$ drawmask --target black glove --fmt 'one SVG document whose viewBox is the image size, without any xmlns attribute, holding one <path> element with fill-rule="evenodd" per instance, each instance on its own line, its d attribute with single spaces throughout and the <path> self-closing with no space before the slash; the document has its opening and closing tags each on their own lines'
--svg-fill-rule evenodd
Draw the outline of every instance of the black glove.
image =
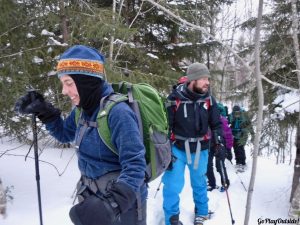
<svg viewBox="0 0 300 225">
<path fill-rule="evenodd" d="M 233 157 L 231 149 L 227 149 L 226 154 L 226 158 L 231 162 Z"/>
<path fill-rule="evenodd" d="M 124 213 L 131 209 L 132 207 L 136 201 L 136 193 L 132 190 L 133 189 L 126 184 L 121 182 L 117 182 L 112 185 L 112 186 L 108 191 L 109 195 L 112 195 L 113 197 L 117 203 L 120 209 L 121 213 Z"/>
<path fill-rule="evenodd" d="M 110 188 L 105 195 L 101 196 L 91 195 L 82 202 L 72 207 L 69 214 L 72 221 L 75 225 L 110 225 L 119 218 L 120 213 L 124 213 L 128 211 L 134 204 L 136 200 L 136 195 L 132 189 L 127 185 L 120 182 L 115 182 Z"/>
<path fill-rule="evenodd" d="M 19 98 L 15 104 L 15 109 L 14 107 L 15 112 L 22 114 L 36 114 L 37 117 L 44 123 L 50 122 L 54 120 L 58 117 L 59 117 L 61 113 L 59 109 L 52 107 L 54 106 L 50 103 L 45 101 L 43 96 L 39 93 L 34 91 L 33 92 L 29 92 L 25 95 Z"/>
<path fill-rule="evenodd" d="M 95 195 L 90 195 L 82 202 L 72 207 L 69 213 L 72 222 L 76 225 L 111 225 L 118 218 L 119 212 L 117 205 L 109 202 L 108 199 L 102 198 L 100 198 Z"/>
<path fill-rule="evenodd" d="M 224 159 L 225 161 L 226 155 L 226 149 L 224 145 L 222 144 L 216 144 L 215 147 L 215 154 L 216 158 L 217 158 L 223 161 Z"/>
</svg>

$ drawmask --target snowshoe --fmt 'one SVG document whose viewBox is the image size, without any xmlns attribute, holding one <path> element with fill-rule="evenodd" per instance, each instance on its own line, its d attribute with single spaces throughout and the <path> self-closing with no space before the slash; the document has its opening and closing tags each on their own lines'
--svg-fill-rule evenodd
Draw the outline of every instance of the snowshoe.
<svg viewBox="0 0 300 225">
<path fill-rule="evenodd" d="M 223 192 L 227 189 L 223 186 L 221 186 L 219 189 L 220 192 Z"/>
<path fill-rule="evenodd" d="M 220 192 L 223 192 L 230 187 L 229 186 L 230 183 L 228 179 L 227 184 L 226 186 L 222 185 L 219 189 Z"/>
<path fill-rule="evenodd" d="M 208 219 L 211 219 L 214 213 L 213 211 L 209 210 L 208 215 Z"/>
<path fill-rule="evenodd" d="M 204 225 L 204 221 L 208 219 L 208 217 L 204 216 L 200 216 L 196 215 L 194 221 L 194 225 Z"/>
<path fill-rule="evenodd" d="M 212 186 L 208 185 L 207 187 L 207 191 L 213 191 L 215 189 L 219 189 L 219 186 L 215 185 L 217 186 Z"/>
<path fill-rule="evenodd" d="M 241 173 L 245 172 L 246 168 L 246 165 L 238 164 L 236 166 L 236 172 L 240 172 Z"/>
<path fill-rule="evenodd" d="M 209 210 L 208 212 L 207 219 L 211 219 L 214 213 L 214 211 Z M 197 214 L 197 209 L 195 206 L 194 211 L 194 213 Z"/>
</svg>

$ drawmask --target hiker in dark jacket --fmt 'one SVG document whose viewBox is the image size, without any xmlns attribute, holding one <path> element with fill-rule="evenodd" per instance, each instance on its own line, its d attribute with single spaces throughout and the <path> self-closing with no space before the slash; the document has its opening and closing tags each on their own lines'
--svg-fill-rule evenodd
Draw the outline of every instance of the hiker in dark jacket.
<svg viewBox="0 0 300 225">
<path fill-rule="evenodd" d="M 232 108 L 232 112 L 229 117 L 230 127 L 231 127 L 234 138 L 234 147 L 233 145 L 235 156 L 237 170 L 243 172 L 246 166 L 246 161 L 245 146 L 248 139 L 249 134 L 251 134 L 253 138 L 254 137 L 254 133 L 252 128 L 251 123 L 246 113 L 240 106 L 236 105 Z"/>
<path fill-rule="evenodd" d="M 218 108 L 220 112 L 220 120 L 222 124 L 223 138 L 223 144 L 226 149 L 226 158 L 228 158 L 231 162 L 232 156 L 231 148 L 233 147 L 233 137 L 231 129 L 229 126 L 228 121 L 226 118 L 226 114 L 225 107 L 220 103 L 218 103 Z M 214 189 L 218 188 L 214 174 L 213 164 L 213 160 L 215 155 L 215 147 L 212 145 L 209 152 L 208 165 L 207 172 L 208 184 L 208 191 L 212 191 Z M 220 157 L 216 157 L 215 159 L 215 163 L 217 170 L 217 172 L 219 172 L 221 179 L 221 186 L 222 184 L 221 191 L 223 191 L 230 186 L 230 182 L 225 165 L 225 159 L 223 159 L 221 163 Z"/>
<path fill-rule="evenodd" d="M 104 57 L 95 49 L 81 45 L 76 45 L 66 50 L 61 56 L 57 68 L 58 76 L 62 84 L 62 93 L 71 99 L 72 104 L 76 106 L 65 120 L 61 118 L 59 109 L 55 108 L 44 99 L 42 95 L 36 93 L 33 99 L 27 94 L 18 100 L 15 107 L 18 112 L 26 114 L 35 113 L 45 125 L 50 134 L 62 143 L 75 142 L 78 159 L 78 166 L 82 176 L 78 184 L 78 198 L 80 202 L 70 209 L 70 218 L 75 225 L 146 225 L 146 202 L 147 190 L 145 182 L 145 172 L 146 168 L 145 155 L 145 148 L 139 130 L 136 116 L 127 104 L 123 102 L 116 104 L 111 110 L 108 116 L 108 122 L 111 133 L 111 139 L 119 154 L 113 153 L 103 142 L 98 133 L 96 118 L 99 112 L 100 100 L 104 97 L 110 95 L 113 91 L 112 87 L 104 80 Z M 82 112 L 77 123 L 75 116 L 76 107 L 80 107 Z"/>
<path fill-rule="evenodd" d="M 218 153 L 223 148 L 219 148 L 221 135 L 219 113 L 215 99 L 209 93 L 209 82 L 210 74 L 208 69 L 204 64 L 198 63 L 192 63 L 187 70 L 187 81 L 183 84 L 177 86 L 168 97 L 168 116 L 171 132 L 172 149 L 173 159 L 171 164 L 162 179 L 164 184 L 163 189 L 163 206 L 165 217 L 165 225 L 178 225 L 182 224 L 179 220 L 179 212 L 180 214 L 179 204 L 180 200 L 179 195 L 184 187 L 185 166 L 187 165 L 189 169 L 195 207 L 195 214 L 194 225 L 202 225 L 207 218 L 208 214 L 208 203 L 206 179 L 206 175 L 208 156 L 208 152 L 210 141 L 210 131 L 216 134 L 214 142 Z"/>
</svg>

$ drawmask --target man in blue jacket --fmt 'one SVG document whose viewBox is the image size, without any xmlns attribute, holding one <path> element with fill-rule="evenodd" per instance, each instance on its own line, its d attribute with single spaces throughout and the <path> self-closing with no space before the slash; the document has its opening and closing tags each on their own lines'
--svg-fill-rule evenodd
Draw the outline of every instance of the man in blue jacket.
<svg viewBox="0 0 300 225">
<path fill-rule="evenodd" d="M 208 216 L 208 204 L 206 175 L 208 159 L 208 151 L 210 143 L 211 131 L 215 138 L 214 142 L 217 154 L 224 156 L 224 148 L 222 148 L 220 115 L 215 99 L 209 94 L 210 74 L 208 69 L 204 64 L 198 63 L 192 63 L 187 70 L 187 81 L 183 84 L 176 86 L 168 97 L 169 102 L 168 111 L 168 115 L 171 133 L 173 161 L 163 176 L 163 207 L 165 215 L 165 225 L 183 225 L 179 220 L 179 204 L 180 200 L 179 196 L 184 186 L 185 167 L 188 166 L 190 173 L 190 177 L 195 207 L 195 212 L 194 225 L 203 225 Z"/>
<path fill-rule="evenodd" d="M 101 99 L 113 93 L 113 89 L 104 79 L 104 57 L 96 49 L 81 45 L 76 45 L 66 50 L 61 56 L 57 68 L 58 76 L 62 84 L 62 93 L 68 96 L 75 107 L 64 121 L 60 116 L 61 112 L 43 98 L 41 94 L 35 92 L 33 98 L 28 94 L 20 98 L 17 102 L 15 108 L 19 113 L 28 114 L 34 113 L 45 125 L 50 134 L 62 143 L 75 142 L 78 159 L 78 166 L 82 175 L 79 183 L 77 192 L 80 202 L 70 209 L 70 218 L 75 225 L 146 225 L 146 203 L 147 191 L 145 180 L 146 163 L 145 158 L 145 148 L 139 130 L 136 116 L 127 104 L 123 102 L 116 104 L 111 110 L 108 117 L 108 122 L 111 133 L 111 139 L 119 154 L 113 153 L 105 144 L 98 134 L 96 118 L 98 114 Z M 78 123 L 75 117 L 76 106 L 81 108 L 81 114 Z"/>
</svg>

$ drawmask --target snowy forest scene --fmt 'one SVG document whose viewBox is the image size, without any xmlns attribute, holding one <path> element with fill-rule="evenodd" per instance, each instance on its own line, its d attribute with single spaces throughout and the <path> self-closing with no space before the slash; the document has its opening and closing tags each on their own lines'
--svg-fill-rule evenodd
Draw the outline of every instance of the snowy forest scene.
<svg viewBox="0 0 300 225">
<path fill-rule="evenodd" d="M 117 168 L 124 170 L 132 167 L 123 165 L 121 153 L 115 155 L 114 148 L 119 145 L 118 138 L 123 139 L 126 146 L 131 141 L 133 146 L 139 145 L 130 132 L 135 129 L 130 126 L 122 134 L 110 131 L 108 144 L 101 134 L 99 118 L 106 109 L 102 111 L 98 99 L 82 91 L 98 85 L 92 82 L 82 88 L 73 77 L 79 100 L 69 94 L 63 79 L 69 73 L 61 74 L 62 61 L 72 46 L 88 46 L 95 50 L 100 58 L 101 75 L 87 73 L 88 77 L 105 82 L 113 93 L 121 91 L 120 81 L 133 86 L 141 84 L 157 95 L 159 103 L 140 95 L 138 99 L 139 113 L 148 110 L 147 119 L 133 111 L 137 130 L 142 134 L 141 144 L 147 153 L 136 159 L 148 164 L 160 153 L 148 153 L 155 136 L 154 127 L 169 141 L 170 158 L 163 170 L 155 179 L 145 183 L 147 204 L 145 209 L 147 225 L 172 225 L 223 225 L 300 224 L 300 0 L 85 0 L 0 0 L 0 204 L 0 225 L 121 225 L 105 222 L 106 213 L 98 212 L 104 220 L 77 223 L 69 217 L 70 209 L 79 204 L 79 179 L 83 177 L 80 151 L 88 131 L 83 129 L 82 114 L 88 112 L 80 101 L 84 99 L 97 99 L 94 129 L 101 144 L 91 148 L 100 158 L 99 168 L 106 159 L 96 151 L 104 146 L 114 157 L 118 156 Z M 186 161 L 182 180 L 174 180 L 174 188 L 181 185 L 178 220 L 166 221 L 166 198 L 168 175 L 175 167 L 179 156 L 175 154 L 174 146 L 183 152 Z M 209 213 L 197 221 L 196 197 L 192 176 L 201 164 L 201 157 L 206 151 L 208 158 L 205 162 L 205 178 Z M 208 84 L 204 100 L 171 101 L 170 97 L 175 91 L 190 90 L 195 91 L 197 79 L 203 79 L 203 75 L 194 79 L 190 65 L 203 65 Z M 189 123 L 199 131 L 205 119 L 207 132 L 196 137 L 181 137 L 175 128 L 179 124 L 180 112 L 187 123 L 185 133 L 190 131 Z M 220 134 L 214 128 L 215 124 L 221 124 L 221 117 L 225 118 L 232 140 L 232 146 L 227 145 L 224 129 Z M 119 208 L 112 208 L 112 214 L 123 210 L 123 204 L 129 204 L 132 190 L 123 195 L 129 198 L 121 204 L 113 197 L 103 195 L 109 203 L 116 203 Z M 55 126 L 53 121 L 72 121 L 74 127 L 73 138 L 59 138 L 71 130 L 66 126 Z M 193 104 L 193 112 L 204 107 L 207 113 L 204 117 L 200 114 L 189 120 L 189 103 Z M 43 105 L 35 111 L 25 110 L 20 104 L 30 104 L 36 100 Z M 160 115 L 165 125 L 158 128 L 150 123 L 145 134 L 145 120 L 160 120 Z M 189 157 L 200 160 L 198 165 L 193 164 L 194 170 L 190 168 Z M 105 125 L 108 130 L 113 120 L 107 112 Z M 123 114 L 118 114 L 119 121 L 132 122 Z M 131 95 L 127 85 L 125 102 L 130 103 Z M 213 121 L 212 110 L 217 109 L 218 122 Z M 163 115 L 151 106 L 157 103 Z M 115 164 L 114 159 L 108 159 L 106 164 Z M 101 86 L 101 98 L 105 86 Z M 211 182 L 212 173 L 216 183 Z M 168 157 L 162 153 L 160 157 Z M 174 112 L 174 118 L 169 115 Z"/>
</svg>

